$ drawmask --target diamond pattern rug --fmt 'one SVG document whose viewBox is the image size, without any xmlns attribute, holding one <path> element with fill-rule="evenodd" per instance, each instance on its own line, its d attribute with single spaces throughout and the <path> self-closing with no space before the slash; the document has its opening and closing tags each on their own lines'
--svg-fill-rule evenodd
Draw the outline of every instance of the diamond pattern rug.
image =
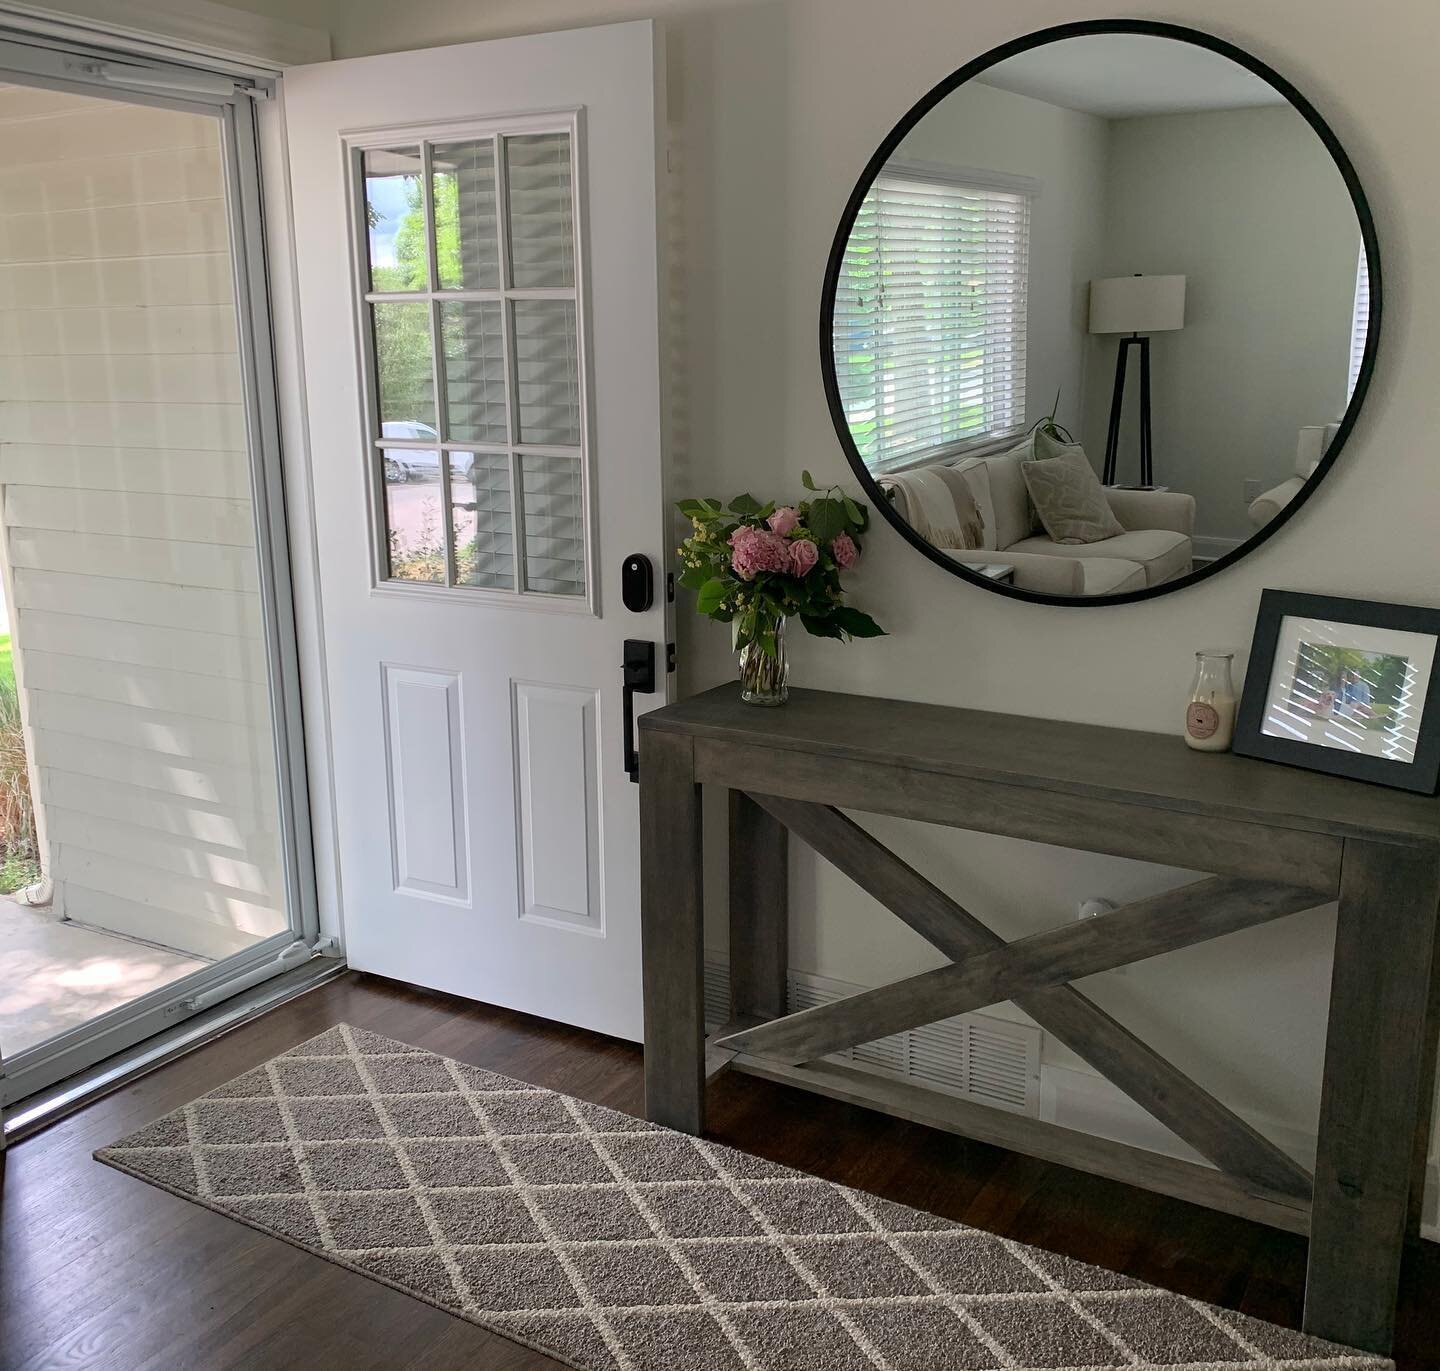
<svg viewBox="0 0 1440 1371">
<path fill-rule="evenodd" d="M 1244 1371 L 1377 1371 L 1391 1364 L 794 1171 L 724 1147 L 341 1024 L 96 1153 L 105 1163 L 406 1292 L 584 1371 L 974 1371 L 1095 1367 Z"/>
</svg>

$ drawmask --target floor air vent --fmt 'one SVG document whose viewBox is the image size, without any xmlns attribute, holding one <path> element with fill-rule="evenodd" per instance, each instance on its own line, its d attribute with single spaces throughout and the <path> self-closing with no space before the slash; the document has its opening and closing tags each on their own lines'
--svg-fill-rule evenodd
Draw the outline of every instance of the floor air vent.
<svg viewBox="0 0 1440 1371">
<path fill-rule="evenodd" d="M 995 1107 L 1032 1116 L 1038 1115 L 1041 1034 L 1039 1028 L 976 1012 L 878 1040 L 834 1055 L 832 1060 Z M 841 999 L 867 988 L 792 970 L 788 977 L 788 1007 L 792 1012 Z M 728 1014 L 728 965 L 707 960 L 705 980 L 706 1013 L 712 1027 L 720 1025 Z"/>
</svg>

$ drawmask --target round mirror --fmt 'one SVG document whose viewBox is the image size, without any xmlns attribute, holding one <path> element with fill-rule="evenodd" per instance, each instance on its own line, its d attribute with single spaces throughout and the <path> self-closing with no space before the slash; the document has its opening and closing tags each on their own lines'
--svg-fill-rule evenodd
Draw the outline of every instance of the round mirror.
<svg viewBox="0 0 1440 1371">
<path fill-rule="evenodd" d="M 1351 164 L 1317 111 L 1267 65 L 1215 38 L 1169 25 L 1105 20 L 1038 32 L 973 61 L 919 101 L 881 145 L 853 192 L 832 248 L 823 297 L 821 341 L 827 396 L 846 453 L 876 507 L 934 562 L 1002 593 L 1053 603 L 1116 603 L 1169 592 L 1234 562 L 1293 516 L 1335 459 L 1365 394 L 1375 353 L 1381 296 L 1373 221 Z"/>
</svg>

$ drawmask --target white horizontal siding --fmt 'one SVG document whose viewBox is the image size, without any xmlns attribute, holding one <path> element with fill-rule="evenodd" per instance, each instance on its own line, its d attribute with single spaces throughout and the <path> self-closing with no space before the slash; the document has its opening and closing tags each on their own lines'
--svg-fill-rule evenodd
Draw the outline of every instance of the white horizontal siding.
<svg viewBox="0 0 1440 1371">
<path fill-rule="evenodd" d="M 218 145 L 187 148 L 169 148 L 133 157 L 89 157 L 57 163 L 38 177 L 30 167 L 0 167 L 0 212 L 7 216 L 37 213 L 49 214 L 140 205 L 216 198 L 223 194 L 223 170 Z"/>
<path fill-rule="evenodd" d="M 8 443 L 0 446 L 0 482 L 7 486 L 43 486 L 93 490 L 160 493 L 171 497 L 200 496 L 249 500 L 249 475 L 243 451 L 180 449 L 162 451 L 106 445 L 59 445 Z"/>
<path fill-rule="evenodd" d="M 267 937 L 283 930 L 284 921 L 273 905 L 257 900 L 249 893 L 211 880 L 177 875 L 116 855 L 62 842 L 52 845 L 66 880 L 185 918 L 216 924 L 254 937 Z M 159 941 L 174 947 L 174 941 L 159 937 Z"/>
<path fill-rule="evenodd" d="M 43 180 L 57 163 L 112 157 L 129 161 L 153 152 L 183 148 L 211 148 L 219 145 L 219 121 L 173 111 L 115 102 L 88 101 L 74 109 L 38 118 L 20 118 L 4 124 L 4 165 L 9 168 L 30 168 L 37 179 Z"/>
<path fill-rule="evenodd" d="M 112 663 L 81 657 L 26 649 L 26 689 L 93 700 L 102 700 L 147 710 L 221 722 L 257 730 L 265 729 L 269 707 L 268 692 L 262 684 Z"/>
<path fill-rule="evenodd" d="M 237 348 L 233 305 L 179 304 L 153 306 L 73 307 L 51 310 L 11 310 L 0 316 L 0 356 L 34 355 L 211 353 L 232 352 Z"/>
<path fill-rule="evenodd" d="M 118 858 L 149 868 L 242 892 L 252 900 L 259 896 L 266 904 L 282 895 L 270 885 L 279 860 L 272 840 L 252 837 L 249 851 L 242 857 L 190 837 L 180 837 L 153 832 L 136 825 L 96 816 L 86 811 L 52 806 L 48 812 L 51 841 Z"/>
<path fill-rule="evenodd" d="M 14 574 L 14 601 L 17 608 L 112 619 L 122 623 L 183 629 L 260 639 L 261 631 L 259 595 L 77 574 L 39 572 L 17 567 Z"/>
<path fill-rule="evenodd" d="M 6 489 L 5 522 L 11 528 L 33 528 L 249 547 L 254 541 L 253 508 L 249 499 L 182 496 L 164 493 L 17 485 Z"/>
<path fill-rule="evenodd" d="M 159 402 L 181 405 L 241 404 L 243 384 L 232 353 L 215 355 L 35 356 L 0 358 L 0 393 L 23 395 L 30 404 L 49 402 L 109 403 L 120 397 L 126 405 Z M 120 446 L 112 435 L 105 437 L 103 445 Z"/>
<path fill-rule="evenodd" d="M 274 785 L 250 768 L 232 768 L 212 759 L 195 761 L 150 750 L 42 728 L 34 728 L 35 750 L 43 776 L 52 770 L 129 785 L 158 792 L 157 798 L 170 801 L 196 800 L 244 813 L 274 810 Z"/>
<path fill-rule="evenodd" d="M 75 921 L 124 935 L 182 949 L 193 955 L 217 960 L 252 947 L 257 940 L 255 935 L 236 926 L 197 916 L 187 910 L 182 912 L 119 897 L 111 890 L 95 890 L 73 880 L 62 880 L 57 883 L 55 901 Z"/>
<path fill-rule="evenodd" d="M 69 654 L 225 679 L 264 682 L 266 669 L 251 640 L 193 629 L 176 629 L 84 615 L 42 611 L 33 607 L 24 614 L 24 654 L 34 650 Z"/>
<path fill-rule="evenodd" d="M 172 711 L 149 710 L 73 694 L 58 694 L 29 688 L 32 721 L 35 727 L 76 737 L 115 743 L 186 763 L 218 762 L 234 769 L 258 769 L 271 749 L 270 741 L 251 727 L 177 714 Z"/>
<path fill-rule="evenodd" d="M 191 838 L 234 855 L 257 851 L 256 839 L 274 849 L 275 814 L 266 805 L 243 809 L 177 796 L 136 785 L 50 768 L 41 773 L 41 793 L 45 804 L 114 820 L 182 838 Z"/>
<path fill-rule="evenodd" d="M 95 445 L 109 442 L 127 446 L 177 447 L 234 450 L 245 442 L 245 421 L 241 404 L 144 403 L 126 400 L 111 403 L 85 402 L 14 403 L 0 407 L 0 443 L 10 442 L 71 445 Z"/>
<path fill-rule="evenodd" d="M 273 738 L 218 124 L 204 117 L 14 88 L 0 90 L 0 493 L 17 651 L 57 908 L 68 917 L 212 958 L 227 955 L 286 928 Z"/>
<path fill-rule="evenodd" d="M 60 531 L 50 529 L 12 528 L 9 538 L 12 565 L 34 570 L 52 570 L 219 589 L 259 590 L 259 579 L 253 549 L 220 544 Z"/>
<path fill-rule="evenodd" d="M 233 278 L 228 252 L 180 256 L 16 264 L 0 263 L 0 310 L 92 309 L 99 301 L 112 308 L 157 308 L 167 306 L 227 305 L 233 301 Z"/>
<path fill-rule="evenodd" d="M 0 214 L 0 253 L 10 262 L 84 260 L 223 251 L 229 244 L 223 186 L 214 178 L 204 199 Z M 184 193 L 178 185 L 171 193 Z"/>
</svg>

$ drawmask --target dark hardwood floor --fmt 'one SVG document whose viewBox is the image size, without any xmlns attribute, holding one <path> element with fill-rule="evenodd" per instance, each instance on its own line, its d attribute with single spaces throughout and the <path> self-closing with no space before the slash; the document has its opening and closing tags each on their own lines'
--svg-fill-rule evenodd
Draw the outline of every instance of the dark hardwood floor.
<svg viewBox="0 0 1440 1371">
<path fill-rule="evenodd" d="M 638 1113 L 642 1098 L 638 1047 L 352 972 L 99 1101 L 10 1151 L 0 1195 L 0 1369 L 82 1368 L 112 1371 L 263 1368 L 548 1371 L 559 1364 L 355 1274 L 95 1163 L 90 1152 L 336 1022 L 351 1022 L 415 1045 L 621 1109 Z M 725 1077 L 712 1087 L 711 1134 L 724 1142 L 847 1184 L 1293 1327 L 1301 1310 L 1304 1240 L 1223 1215 L 752 1079 Z M 1398 1371 L 1440 1369 L 1440 1248 L 1426 1242 L 1409 1255 L 1400 1321 Z"/>
</svg>

